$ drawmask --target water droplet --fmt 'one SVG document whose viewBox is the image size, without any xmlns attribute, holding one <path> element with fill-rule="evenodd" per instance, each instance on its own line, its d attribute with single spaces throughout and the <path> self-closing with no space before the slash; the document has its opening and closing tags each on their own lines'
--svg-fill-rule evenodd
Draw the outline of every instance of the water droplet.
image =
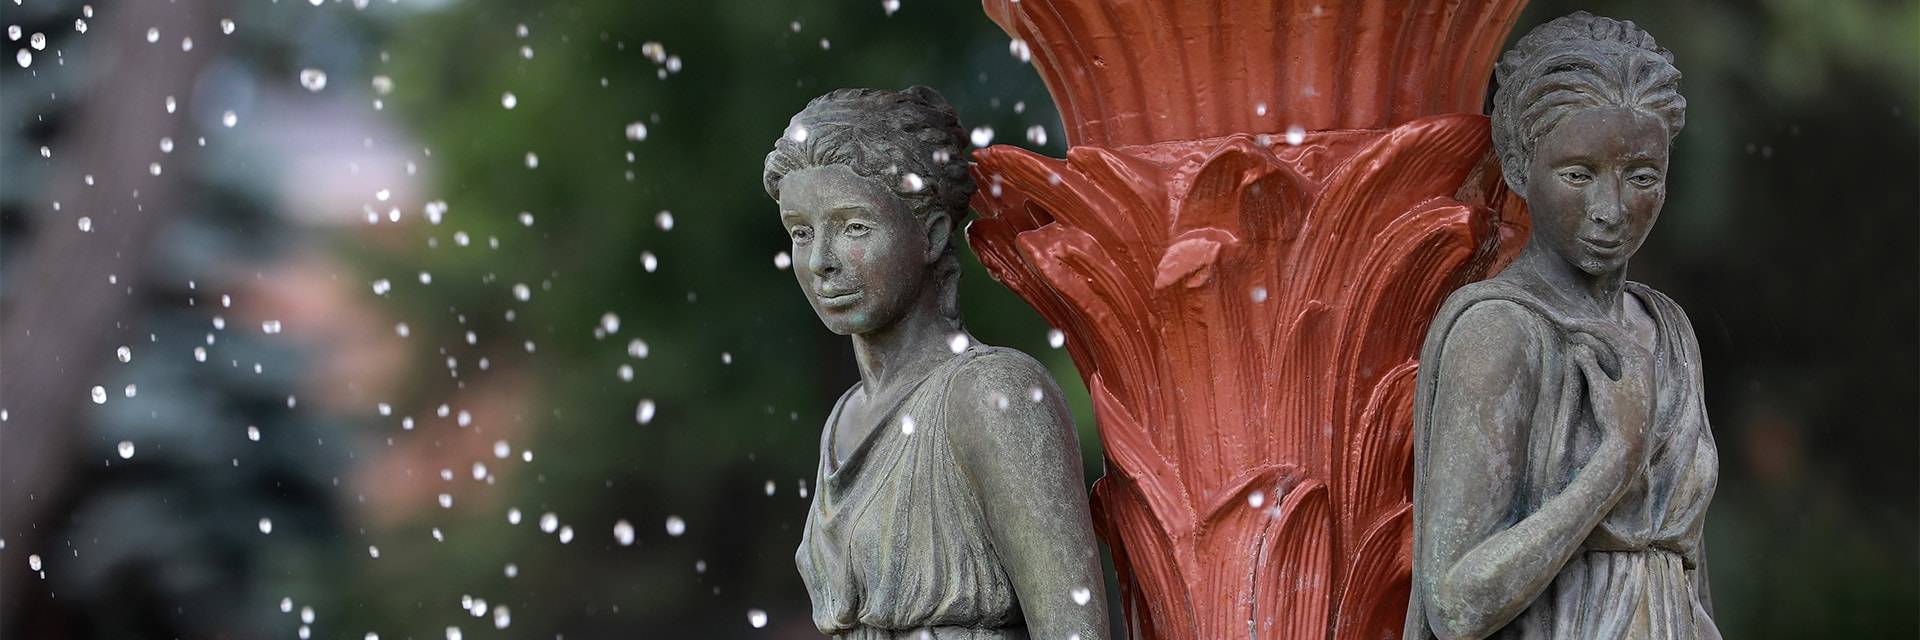
<svg viewBox="0 0 1920 640">
<path fill-rule="evenodd" d="M 116 349 L 116 355 L 119 360 L 124 363 L 130 362 L 132 357 L 132 352 L 129 346 L 123 345 Z"/>
<path fill-rule="evenodd" d="M 302 86 L 311 92 L 317 92 L 323 90 L 327 83 L 327 76 L 325 72 L 316 68 L 306 68 L 301 71 L 299 75 L 299 80 Z"/>
<path fill-rule="evenodd" d="M 376 559 L 380 557 L 380 553 L 378 547 L 370 545 L 368 548 L 368 552 L 370 557 Z"/>
<path fill-rule="evenodd" d="M 44 50 L 46 43 L 46 38 L 44 34 L 40 32 L 34 32 L 29 38 L 29 44 L 32 49 L 37 51 Z"/>
<path fill-rule="evenodd" d="M 107 399 L 107 395 L 103 386 L 96 385 L 91 388 L 90 393 L 92 401 L 96 404 L 104 404 Z"/>
<path fill-rule="evenodd" d="M 656 214 L 655 219 L 656 224 L 662 231 L 671 231 L 674 225 L 674 217 L 671 211 L 663 210 Z"/>
<path fill-rule="evenodd" d="M 772 496 L 776 493 L 776 486 L 775 481 L 769 480 L 765 482 L 764 491 L 765 495 Z"/>
<path fill-rule="evenodd" d="M 780 251 L 774 257 L 774 264 L 778 270 L 785 270 L 791 267 L 791 257 L 786 251 Z"/>
<path fill-rule="evenodd" d="M 1286 129 L 1284 139 L 1287 145 L 1296 146 L 1304 142 L 1305 134 L 1305 129 L 1299 125 L 1291 125 Z"/>
<path fill-rule="evenodd" d="M 32 53 L 26 48 L 20 48 L 16 55 L 16 60 L 21 68 L 25 68 L 30 67 L 33 59 Z"/>
<path fill-rule="evenodd" d="M 167 96 L 164 102 L 167 113 L 171 114 L 177 112 L 177 101 L 174 96 Z"/>
<path fill-rule="evenodd" d="M 258 520 L 258 529 L 263 534 L 270 534 L 273 528 L 273 524 L 270 518 L 263 517 Z"/>
<path fill-rule="evenodd" d="M 574 536 L 574 529 L 570 526 L 562 526 L 558 533 L 559 543 L 566 544 L 570 543 Z"/>
<path fill-rule="evenodd" d="M 1031 401 L 1037 403 L 1043 401 L 1045 397 L 1044 391 L 1039 386 L 1035 386 L 1029 388 L 1029 397 Z"/>
<path fill-rule="evenodd" d="M 517 577 L 519 571 L 517 565 L 513 563 L 508 563 L 503 570 L 505 577 L 509 578 L 513 578 Z"/>
<path fill-rule="evenodd" d="M 916 423 L 913 417 L 909 414 L 903 414 L 900 423 L 900 429 L 904 435 L 912 435 L 916 429 Z"/>
<path fill-rule="evenodd" d="M 517 97 L 511 92 L 503 92 L 500 102 L 503 107 L 509 110 L 514 109 L 518 103 Z"/>
<path fill-rule="evenodd" d="M 750 609 L 747 614 L 749 623 L 753 628 L 764 628 L 768 622 L 768 616 L 765 611 L 758 609 Z"/>
<path fill-rule="evenodd" d="M 278 334 L 282 332 L 282 326 L 280 320 L 267 320 L 262 323 L 262 329 L 265 334 Z"/>
<path fill-rule="evenodd" d="M 625 519 L 621 519 L 616 522 L 613 529 L 614 536 L 617 542 L 622 546 L 629 546 L 633 544 L 635 536 L 634 530 L 631 524 Z"/>
<path fill-rule="evenodd" d="M 901 177 L 900 189 L 908 193 L 918 193 L 925 188 L 925 181 L 918 173 L 908 172 Z"/>
<path fill-rule="evenodd" d="M 122 459 L 131 459 L 134 455 L 136 450 L 133 442 L 124 440 L 118 443 L 117 449 L 119 454 Z"/>
<path fill-rule="evenodd" d="M 511 619 L 511 615 L 509 609 L 503 605 L 496 605 L 492 612 L 494 624 L 497 629 L 505 629 L 510 625 Z"/>
<path fill-rule="evenodd" d="M 1047 333 L 1047 341 L 1050 347 L 1057 349 L 1064 346 L 1066 338 L 1065 333 L 1058 329 L 1049 329 Z"/>
<path fill-rule="evenodd" d="M 806 127 L 798 124 L 791 124 L 785 132 L 786 137 L 796 143 L 803 143 L 808 139 L 809 133 Z"/>
<path fill-rule="evenodd" d="M 450 509 L 453 504 L 453 497 L 447 493 L 440 493 L 437 497 L 437 501 L 441 508 L 446 509 Z"/>
<path fill-rule="evenodd" d="M 474 480 L 482 480 L 486 478 L 488 474 L 488 470 L 484 463 L 476 461 L 472 464 L 471 471 L 471 475 Z"/>
<path fill-rule="evenodd" d="M 149 28 L 146 34 L 146 40 L 150 43 L 157 43 L 160 36 L 160 31 L 156 28 Z"/>
<path fill-rule="evenodd" d="M 885 14 L 889 17 L 899 10 L 900 6 L 900 0 L 882 0 L 881 5 Z"/>
<path fill-rule="evenodd" d="M 991 127 L 985 126 L 974 127 L 970 132 L 969 139 L 973 146 L 983 148 L 991 144 L 994 137 L 994 131 Z"/>
<path fill-rule="evenodd" d="M 648 136 L 648 128 L 644 122 L 636 121 L 628 124 L 625 128 L 625 135 L 628 140 L 637 142 L 646 140 Z"/>
<path fill-rule="evenodd" d="M 1032 144 L 1038 146 L 1043 146 L 1047 144 L 1048 140 L 1048 135 L 1046 129 L 1040 125 L 1033 125 L 1028 128 L 1026 132 L 1027 140 Z"/>
<path fill-rule="evenodd" d="M 377 95 L 384 96 L 390 94 L 394 87 L 394 83 L 391 77 L 386 75 L 377 75 L 371 78 L 371 87 Z"/>
<path fill-rule="evenodd" d="M 636 420 L 639 424 L 644 425 L 649 424 L 654 417 L 656 412 L 656 404 L 650 399 L 643 399 L 639 401 L 636 410 Z"/>
<path fill-rule="evenodd" d="M 223 113 L 222 118 L 222 124 L 226 127 L 231 128 L 236 126 L 238 120 L 237 115 L 234 111 L 228 110 Z"/>
<path fill-rule="evenodd" d="M 965 351 L 970 344 L 970 339 L 965 333 L 955 333 L 948 339 L 948 345 L 951 351 L 957 354 Z"/>
<path fill-rule="evenodd" d="M 539 165 L 539 160 L 536 153 L 530 151 L 525 154 L 525 164 L 528 169 L 536 169 Z"/>
<path fill-rule="evenodd" d="M 247 438 L 251 441 L 258 442 L 261 438 L 261 433 L 257 426 L 249 425 L 246 430 Z"/>
<path fill-rule="evenodd" d="M 379 635 L 374 632 L 369 632 L 364 635 L 363 640 L 379 640 Z"/>
<path fill-rule="evenodd" d="M 75 30 L 79 33 L 83 34 L 87 32 L 88 28 L 88 23 L 83 19 L 76 19 L 74 25 Z"/>
<path fill-rule="evenodd" d="M 539 520 L 539 528 L 546 533 L 553 533 L 558 529 L 559 523 L 557 515 L 551 512 L 547 512 L 542 515 Z"/>
<path fill-rule="evenodd" d="M 28 558 L 28 565 L 31 571 L 37 572 L 42 570 L 43 564 L 41 557 L 37 554 L 30 554 Z"/>
<path fill-rule="evenodd" d="M 391 289 L 391 280 L 384 278 L 371 282 L 372 291 L 377 295 L 386 295 Z"/>
<path fill-rule="evenodd" d="M 1265 499 L 1264 491 L 1255 490 L 1248 495 L 1247 500 L 1249 507 L 1258 508 L 1264 505 Z"/>
<path fill-rule="evenodd" d="M 463 636 L 461 631 L 458 627 L 450 626 L 445 629 L 445 636 L 446 640 L 462 640 Z"/>
<path fill-rule="evenodd" d="M 293 602 L 290 597 L 283 597 L 279 604 L 280 611 L 283 613 L 288 613 L 292 612 Z"/>
<path fill-rule="evenodd" d="M 1071 590 L 1070 594 L 1074 602 L 1078 605 L 1085 606 L 1091 601 L 1091 590 L 1085 587 L 1076 587 Z"/>
<path fill-rule="evenodd" d="M 685 533 L 686 527 L 686 522 L 677 515 L 668 517 L 665 522 L 665 528 L 667 533 L 671 536 L 677 537 Z"/>
<path fill-rule="evenodd" d="M 137 394 L 137 384 L 128 384 L 124 389 L 124 396 L 128 398 L 134 398 Z M 258 365 L 256 365 L 256 374 L 258 371 Z"/>
<path fill-rule="evenodd" d="M 87 216 L 81 216 L 76 221 L 78 229 L 83 232 L 90 232 L 93 230 L 93 226 L 91 218 Z"/>
<path fill-rule="evenodd" d="M 649 273 L 656 271 L 658 264 L 658 259 L 651 251 L 643 251 L 641 255 L 641 261 L 644 270 Z"/>
<path fill-rule="evenodd" d="M 234 21 L 230 19 L 222 19 L 219 23 L 221 30 L 224 34 L 231 34 L 234 32 L 236 25 Z"/>
</svg>

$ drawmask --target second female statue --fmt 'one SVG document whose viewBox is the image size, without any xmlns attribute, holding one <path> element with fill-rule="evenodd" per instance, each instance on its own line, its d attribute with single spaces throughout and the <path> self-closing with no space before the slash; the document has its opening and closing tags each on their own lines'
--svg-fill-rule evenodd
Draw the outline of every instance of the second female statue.
<svg viewBox="0 0 1920 640">
<path fill-rule="evenodd" d="M 1627 263 L 1645 240 L 1664 204 L 1670 143 L 1684 123 L 1685 105 L 1672 55 L 1632 23 L 1579 13 L 1552 21 L 1527 34 L 1499 64 L 1493 119 L 1494 142 L 1508 186 L 1527 200 L 1533 219 L 1532 239 L 1516 262 L 1495 278 L 1460 289 L 1443 306 L 1427 334 L 1416 391 L 1413 585 L 1405 636 L 1408 640 L 1490 638 L 1537 640 L 1716 640 L 1701 534 L 1717 476 L 1718 456 L 1705 411 L 1698 344 L 1686 315 L 1669 297 L 1625 278 Z"/>
<path fill-rule="evenodd" d="M 828 330 L 850 337 L 861 379 L 835 405 L 822 432 L 817 484 L 796 561 L 812 601 L 812 618 L 819 632 L 838 639 L 1004 640 L 1034 638 L 1095 640 L 1109 637 L 1103 583 L 1070 415 L 1050 374 L 1037 362 L 1019 351 L 982 345 L 965 331 L 956 303 L 958 268 L 951 239 L 975 189 L 967 168 L 965 138 L 952 108 L 931 89 L 916 87 L 900 92 L 863 89 L 837 90 L 814 100 L 796 115 L 765 161 L 763 179 L 792 243 L 793 269 L 802 292 Z"/>
</svg>

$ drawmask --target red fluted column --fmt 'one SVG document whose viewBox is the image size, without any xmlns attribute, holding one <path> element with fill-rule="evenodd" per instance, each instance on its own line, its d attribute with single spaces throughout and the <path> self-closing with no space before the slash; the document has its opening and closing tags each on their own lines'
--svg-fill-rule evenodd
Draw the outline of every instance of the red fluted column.
<svg viewBox="0 0 1920 640">
<path fill-rule="evenodd" d="M 1417 353 L 1430 317 L 1447 293 L 1504 265 L 1524 242 L 1523 205 L 1502 186 L 1481 109 L 1492 64 L 1525 0 L 1372 0 L 1363 2 L 1255 0 L 986 0 L 986 12 L 1011 35 L 1026 41 L 1062 115 L 1070 148 L 1064 161 L 1001 145 L 976 153 L 980 192 L 968 238 L 990 272 L 1068 335 L 1068 347 L 1092 394 L 1109 470 L 1093 492 L 1097 526 L 1117 557 L 1128 624 L 1134 637 L 1189 640 L 1233 638 L 1398 638 L 1408 594 L 1410 526 L 1410 413 Z"/>
</svg>

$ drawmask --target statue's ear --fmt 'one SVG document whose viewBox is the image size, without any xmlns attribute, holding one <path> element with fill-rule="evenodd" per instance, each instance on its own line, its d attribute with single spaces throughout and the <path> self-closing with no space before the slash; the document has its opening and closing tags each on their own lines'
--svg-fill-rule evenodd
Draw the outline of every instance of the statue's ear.
<svg viewBox="0 0 1920 640">
<path fill-rule="evenodd" d="M 940 259 L 945 254 L 953 228 L 950 216 L 945 212 L 937 209 L 928 213 L 924 220 L 928 240 L 925 261 L 930 264 Z"/>
</svg>

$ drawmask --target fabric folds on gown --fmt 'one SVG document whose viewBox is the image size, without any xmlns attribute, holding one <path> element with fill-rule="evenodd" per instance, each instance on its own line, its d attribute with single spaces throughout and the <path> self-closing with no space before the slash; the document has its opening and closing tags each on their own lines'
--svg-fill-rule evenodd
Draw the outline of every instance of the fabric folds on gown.
<svg viewBox="0 0 1920 640">
<path fill-rule="evenodd" d="M 1655 320 L 1658 350 L 1653 357 L 1655 412 L 1647 429 L 1649 464 L 1544 590 L 1524 611 L 1489 637 L 1505 640 L 1718 640 L 1720 636 L 1704 604 L 1701 542 L 1706 510 L 1717 480 L 1718 456 L 1705 411 L 1697 342 L 1690 323 L 1676 302 L 1644 285 L 1628 282 L 1625 291 L 1640 300 Z M 1569 353 L 1582 323 L 1559 312 L 1544 284 L 1521 276 L 1472 284 L 1451 295 L 1431 325 L 1421 357 L 1415 408 L 1415 516 L 1413 590 L 1404 639 L 1429 640 L 1436 637 L 1428 623 L 1422 575 L 1444 568 L 1423 566 L 1422 505 L 1429 479 L 1426 474 L 1437 367 L 1454 322 L 1476 305 L 1509 303 L 1523 309 L 1531 335 L 1538 345 L 1536 406 L 1521 414 L 1536 418 L 1523 431 L 1527 467 L 1514 477 L 1521 484 L 1510 527 L 1563 490 L 1593 455 L 1601 441 L 1601 428 L 1588 413 L 1584 375 Z M 1488 452 L 1488 464 L 1496 464 L 1496 453 Z"/>
</svg>

